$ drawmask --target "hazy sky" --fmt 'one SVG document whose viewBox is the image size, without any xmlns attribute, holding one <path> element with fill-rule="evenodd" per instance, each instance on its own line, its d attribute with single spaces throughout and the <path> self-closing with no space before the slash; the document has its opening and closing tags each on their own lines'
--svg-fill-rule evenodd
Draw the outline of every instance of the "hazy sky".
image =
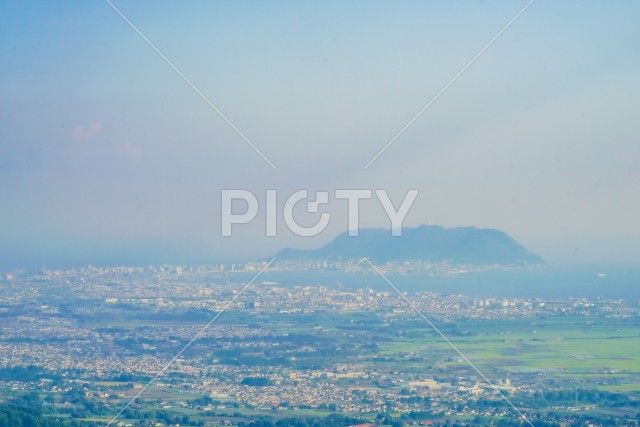
<svg viewBox="0 0 640 427">
<path fill-rule="evenodd" d="M 640 104 L 640 4 L 636 1 L 536 1 L 366 172 L 363 167 L 382 146 L 450 80 L 526 3 L 505 1 L 329 2 L 174 2 L 158 1 L 114 2 L 277 167 L 274 171 L 147 45 L 105 1 L 2 2 L 0 6 L 0 269 L 43 264 L 87 263 L 204 262 L 208 260 L 267 256 L 285 246 L 316 247 L 346 229 L 345 202 L 332 202 L 333 219 L 327 231 L 314 239 L 295 238 L 281 226 L 278 238 L 265 238 L 262 210 L 254 223 L 237 229 L 233 238 L 220 238 L 220 192 L 221 188 L 277 189 L 282 200 L 297 189 L 386 188 L 397 202 L 410 187 L 421 191 L 404 225 L 432 224 L 500 228 L 550 262 L 638 262 L 640 237 Z M 361 220 L 364 226 L 390 226 L 377 200 L 362 204 Z"/>
</svg>

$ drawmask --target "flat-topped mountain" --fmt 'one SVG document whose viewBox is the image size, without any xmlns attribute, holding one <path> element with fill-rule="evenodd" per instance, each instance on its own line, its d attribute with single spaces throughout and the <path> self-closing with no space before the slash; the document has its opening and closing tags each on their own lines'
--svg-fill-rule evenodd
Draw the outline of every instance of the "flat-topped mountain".
<svg viewBox="0 0 640 427">
<path fill-rule="evenodd" d="M 441 262 L 446 261 L 451 263 L 480 265 L 487 264 L 539 264 L 544 262 L 541 257 L 531 252 L 502 231 L 494 229 L 483 229 L 472 227 L 463 227 L 447 228 L 431 225 L 423 225 L 415 228 L 404 228 L 402 236 L 392 237 L 390 229 L 361 229 L 358 236 L 349 236 L 347 232 L 338 236 L 330 243 L 320 248 L 311 250 L 284 249 L 277 254 L 279 260 L 327 260 L 368 258 L 377 262 L 416 260 L 431 262 Z"/>
</svg>

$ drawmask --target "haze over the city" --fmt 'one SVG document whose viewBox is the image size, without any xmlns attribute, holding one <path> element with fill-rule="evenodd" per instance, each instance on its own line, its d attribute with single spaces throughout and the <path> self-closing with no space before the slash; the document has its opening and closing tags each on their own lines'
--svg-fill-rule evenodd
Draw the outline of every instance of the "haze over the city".
<svg viewBox="0 0 640 427">
<path fill-rule="evenodd" d="M 14 1 L 0 3 L 0 224 L 0 269 L 62 265 L 209 261 L 266 257 L 285 247 L 317 248 L 347 229 L 346 201 L 331 200 L 332 221 L 325 232 L 314 238 L 297 238 L 282 225 L 282 205 L 286 197 L 302 187 L 314 191 L 347 188 L 386 189 L 397 204 L 410 188 L 420 192 L 404 223 L 499 228 L 550 263 L 637 263 L 640 259 L 639 137 L 640 55 L 639 3 L 635 2 L 552 2 L 537 0 L 365 171 L 362 167 L 521 9 L 525 2 L 303 2 L 121 2 L 114 3 L 277 168 L 273 170 L 106 2 L 29 3 Z M 232 238 L 220 238 L 220 190 L 232 188 L 250 189 L 263 201 L 266 188 L 279 190 L 279 236 L 264 237 L 264 209 L 251 224 L 237 227 Z M 376 198 L 361 203 L 361 227 L 391 226 Z"/>
</svg>

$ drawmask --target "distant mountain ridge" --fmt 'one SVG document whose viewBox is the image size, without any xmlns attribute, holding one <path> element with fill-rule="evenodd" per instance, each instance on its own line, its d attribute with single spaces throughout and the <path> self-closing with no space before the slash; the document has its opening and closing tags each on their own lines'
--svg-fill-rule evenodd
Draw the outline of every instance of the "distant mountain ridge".
<svg viewBox="0 0 640 427">
<path fill-rule="evenodd" d="M 330 243 L 320 248 L 311 250 L 283 249 L 277 254 L 278 260 L 327 260 L 368 258 L 377 262 L 416 260 L 431 262 L 441 262 L 446 261 L 451 263 L 481 265 L 492 264 L 543 264 L 542 258 L 529 250 L 500 230 L 469 227 L 446 228 L 435 225 L 423 225 L 413 228 L 404 227 L 402 236 L 392 237 L 390 229 L 361 229 L 358 236 L 349 236 L 347 232 L 338 236 Z"/>
</svg>

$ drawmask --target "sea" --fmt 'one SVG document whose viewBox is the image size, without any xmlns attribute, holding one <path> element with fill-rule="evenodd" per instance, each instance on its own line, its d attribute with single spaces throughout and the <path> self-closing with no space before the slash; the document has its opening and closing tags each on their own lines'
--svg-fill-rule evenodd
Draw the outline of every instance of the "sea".
<svg viewBox="0 0 640 427">
<path fill-rule="evenodd" d="M 428 291 L 446 295 L 465 295 L 482 297 L 560 299 L 579 298 L 598 299 L 621 299 L 640 302 L 640 266 L 634 265 L 626 266 L 544 266 L 532 268 L 512 269 L 497 269 L 449 275 L 433 276 L 427 273 L 396 274 L 390 273 L 385 276 L 400 290 L 411 293 Z M 369 288 L 375 291 L 394 291 L 390 285 L 375 272 L 353 272 L 318 270 L 309 271 L 266 271 L 254 282 L 259 285 L 288 287 L 299 286 L 325 286 L 331 288 L 354 289 Z M 247 282 L 257 273 L 239 272 L 226 274 L 226 280 L 234 282 Z"/>
</svg>

